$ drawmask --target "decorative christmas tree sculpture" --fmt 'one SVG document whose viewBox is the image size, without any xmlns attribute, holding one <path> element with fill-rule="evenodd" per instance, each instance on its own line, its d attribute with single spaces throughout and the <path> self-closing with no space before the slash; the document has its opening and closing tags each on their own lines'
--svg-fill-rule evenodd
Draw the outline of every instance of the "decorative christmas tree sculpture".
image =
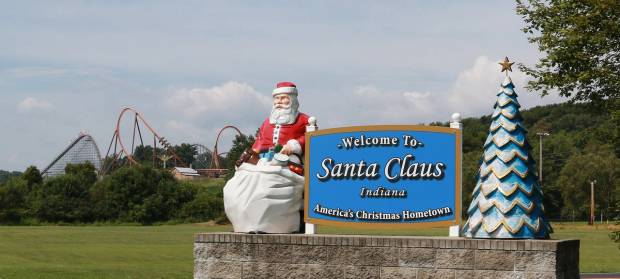
<svg viewBox="0 0 620 279">
<path fill-rule="evenodd" d="M 535 162 L 530 154 L 531 147 L 526 138 L 527 131 L 522 123 L 522 118 L 519 111 L 519 105 L 512 81 L 508 75 L 513 63 L 506 57 L 502 64 L 502 72 L 506 70 L 506 77 L 501 86 L 495 106 L 488 137 L 484 145 L 484 153 L 480 161 L 480 166 L 477 183 L 473 193 L 473 199 L 468 210 L 469 218 L 463 229 L 464 236 L 478 238 L 549 238 L 549 233 L 553 231 L 544 216 L 543 194 L 535 172 Z"/>
</svg>

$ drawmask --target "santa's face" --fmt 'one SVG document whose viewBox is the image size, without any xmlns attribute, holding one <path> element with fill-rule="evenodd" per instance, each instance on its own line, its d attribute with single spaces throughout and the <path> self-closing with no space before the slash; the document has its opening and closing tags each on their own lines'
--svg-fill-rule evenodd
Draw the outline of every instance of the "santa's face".
<svg viewBox="0 0 620 279">
<path fill-rule="evenodd" d="M 292 124 L 296 120 L 298 113 L 298 107 L 299 105 L 295 96 L 292 97 L 287 94 L 278 94 L 273 97 L 274 101 L 273 106 L 270 117 L 270 124 Z"/>
<path fill-rule="evenodd" d="M 290 98 L 288 95 L 284 94 L 279 94 L 274 96 L 274 103 L 273 107 L 276 108 L 288 108 L 291 102 Z"/>
</svg>

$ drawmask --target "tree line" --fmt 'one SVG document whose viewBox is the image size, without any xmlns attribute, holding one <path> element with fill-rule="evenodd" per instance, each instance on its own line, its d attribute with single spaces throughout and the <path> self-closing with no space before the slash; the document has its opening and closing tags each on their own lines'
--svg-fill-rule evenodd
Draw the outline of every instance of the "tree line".
<svg viewBox="0 0 620 279">
<path fill-rule="evenodd" d="M 23 173 L 2 171 L 0 185 L 0 222 L 22 222 L 29 219 L 50 222 L 90 222 L 103 221 L 148 223 L 172 220 L 204 220 L 224 215 L 221 203 L 221 193 L 214 194 L 192 184 L 175 181 L 169 172 L 161 169 L 161 163 L 152 164 L 152 146 L 138 146 L 133 155 L 143 166 L 121 167 L 99 181 L 92 165 L 68 165 L 65 175 L 43 180 L 35 167 L 30 167 Z M 620 214 L 620 124 L 610 111 L 594 111 L 585 105 L 565 103 L 538 107 L 521 111 L 525 126 L 529 129 L 528 140 L 532 147 L 530 155 L 539 163 L 540 139 L 535 133 L 544 131 L 550 134 L 543 139 L 543 181 L 544 201 L 547 217 L 552 220 L 587 220 L 589 214 L 590 182 L 596 180 L 595 189 L 596 211 L 597 221 L 602 216 L 604 220 L 617 220 Z M 468 205 L 476 183 L 480 160 L 491 120 L 490 114 L 477 118 L 463 118 L 463 205 Z M 234 163 L 241 153 L 254 142 L 254 136 L 237 136 L 224 161 L 229 169 L 228 179 L 234 174 Z M 190 163 L 195 162 L 196 150 L 187 143 L 176 147 L 177 154 Z M 448 126 L 448 123 L 435 122 L 430 125 Z M 207 212 L 204 206 L 212 208 L 215 212 Z"/>
<path fill-rule="evenodd" d="M 103 222 L 110 223 L 130 223 L 151 224 L 159 222 L 201 222 L 215 219 L 224 220 L 222 194 L 221 187 L 204 187 L 199 184 L 176 181 L 169 171 L 145 166 L 125 166 L 104 177 L 99 179 L 94 166 L 89 163 L 66 166 L 64 175 L 43 179 L 37 167 L 31 166 L 20 176 L 12 177 L 0 186 L 0 224 L 81 223 Z"/>
</svg>

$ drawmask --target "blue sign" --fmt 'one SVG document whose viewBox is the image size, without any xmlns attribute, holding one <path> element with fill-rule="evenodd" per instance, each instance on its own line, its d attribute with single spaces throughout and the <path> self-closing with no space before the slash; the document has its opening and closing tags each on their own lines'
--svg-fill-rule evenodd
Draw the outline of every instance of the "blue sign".
<svg viewBox="0 0 620 279">
<path fill-rule="evenodd" d="M 445 226 L 454 225 L 460 221 L 461 183 L 461 139 L 460 130 L 445 127 L 384 125 L 351 127 L 321 130 L 306 134 L 305 167 L 306 184 L 305 189 L 305 222 L 316 224 L 365 226 L 371 225 L 416 227 Z"/>
</svg>

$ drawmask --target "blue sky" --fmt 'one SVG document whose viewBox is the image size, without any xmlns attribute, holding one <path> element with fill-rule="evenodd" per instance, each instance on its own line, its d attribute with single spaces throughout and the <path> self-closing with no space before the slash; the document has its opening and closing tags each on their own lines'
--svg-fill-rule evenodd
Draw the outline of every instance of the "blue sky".
<svg viewBox="0 0 620 279">
<path fill-rule="evenodd" d="M 0 146 L 0 169 L 22 170 L 30 164 L 43 168 L 81 131 L 88 131 L 98 142 L 101 149 L 107 149 L 118 114 L 123 107 L 130 106 L 140 111 L 154 127 L 172 143 L 190 142 L 213 146 L 218 129 L 229 124 L 237 126 L 245 133 L 253 133 L 270 109 L 270 93 L 276 82 L 286 80 L 296 82 L 300 90 L 301 110 L 317 117 L 321 128 L 374 124 L 414 124 L 448 120 L 452 113 L 457 111 L 468 117 L 491 113 L 496 93 L 502 78 L 497 62 L 505 56 L 531 66 L 540 54 L 521 31 L 524 22 L 515 14 L 515 2 L 509 1 L 196 1 L 0 1 L 0 78 L 0 115 L 4 123 Z M 524 108 L 563 101 L 556 96 L 541 97 L 523 89 L 527 78 L 515 68 L 512 76 Z M 123 135 L 132 133 L 128 127 Z M 224 142 L 233 136 L 225 135 Z"/>
</svg>

